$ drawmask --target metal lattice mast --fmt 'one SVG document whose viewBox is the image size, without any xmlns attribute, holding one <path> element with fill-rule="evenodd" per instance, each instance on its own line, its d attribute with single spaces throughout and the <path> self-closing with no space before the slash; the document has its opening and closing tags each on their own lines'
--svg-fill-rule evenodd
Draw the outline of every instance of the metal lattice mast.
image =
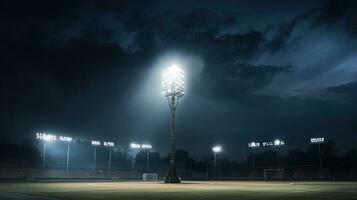
<svg viewBox="0 0 357 200">
<path fill-rule="evenodd" d="M 165 183 L 180 183 L 180 181 L 176 171 L 175 160 L 175 138 L 176 124 L 175 120 L 176 116 L 176 110 L 179 99 L 181 97 L 184 95 L 184 73 L 179 67 L 173 66 L 164 71 L 163 74 L 162 90 L 162 94 L 167 97 L 168 103 L 170 108 L 171 118 L 170 141 L 171 148 L 170 155 L 171 155 L 170 160 L 170 164 L 167 176 L 166 175 Z"/>
</svg>

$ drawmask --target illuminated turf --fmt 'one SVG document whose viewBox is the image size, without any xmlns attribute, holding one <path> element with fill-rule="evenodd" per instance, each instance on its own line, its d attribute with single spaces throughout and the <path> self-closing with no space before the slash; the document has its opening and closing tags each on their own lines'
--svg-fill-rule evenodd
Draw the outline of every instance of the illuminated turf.
<svg viewBox="0 0 357 200">
<path fill-rule="evenodd" d="M 181 184 L 144 183 L 142 182 L 87 182 L 65 183 L 0 183 L 0 192 L 11 192 L 30 195 L 63 199 L 118 199 L 123 200 L 128 199 L 133 200 L 148 199 L 182 199 L 186 200 L 201 199 L 217 199 L 221 200 L 232 199 L 262 199 L 266 200 L 275 199 L 295 199 L 304 200 L 309 199 L 313 200 L 320 199 L 357 199 L 357 183 L 335 182 L 242 182 L 225 182 L 185 182 Z"/>
</svg>

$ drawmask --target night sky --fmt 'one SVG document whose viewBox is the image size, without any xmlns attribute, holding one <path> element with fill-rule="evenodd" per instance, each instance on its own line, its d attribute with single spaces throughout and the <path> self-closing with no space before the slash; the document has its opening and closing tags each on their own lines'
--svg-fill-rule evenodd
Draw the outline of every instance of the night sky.
<svg viewBox="0 0 357 200">
<path fill-rule="evenodd" d="M 24 138 L 32 138 L 36 132 L 46 132 L 71 136 L 75 138 L 110 140 L 123 145 L 133 142 L 150 142 L 163 156 L 168 154 L 170 117 L 167 101 L 161 94 L 161 70 L 175 63 L 185 70 L 187 83 L 186 94 L 179 103 L 177 115 L 177 148 L 183 148 L 199 159 L 211 153 L 212 144 L 220 144 L 224 147 L 224 157 L 237 160 L 243 159 L 248 153 L 247 143 L 253 140 L 261 141 L 279 138 L 286 142 L 286 149 L 307 147 L 310 137 L 323 137 L 335 141 L 341 152 L 357 144 L 357 2 L 352 0 L 343 1 L 277 0 L 216 1 L 200 0 L 160 1 L 156 0 L 138 1 L 127 0 L 97 1 L 75 1 L 71 0 L 53 1 L 5 1 L 0 2 L 0 20 L 1 24 L 0 41 L 0 126 L 1 136 L 18 141 Z"/>
</svg>

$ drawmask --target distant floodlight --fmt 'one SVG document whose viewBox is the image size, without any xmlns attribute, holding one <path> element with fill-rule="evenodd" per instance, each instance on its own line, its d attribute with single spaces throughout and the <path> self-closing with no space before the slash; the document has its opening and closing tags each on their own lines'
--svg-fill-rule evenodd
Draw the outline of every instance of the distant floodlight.
<svg viewBox="0 0 357 200">
<path fill-rule="evenodd" d="M 280 145 L 280 140 L 275 140 L 274 143 L 275 147 L 276 146 Z"/>
<path fill-rule="evenodd" d="M 48 142 L 52 141 L 56 141 L 57 137 L 56 139 L 56 135 L 49 134 L 45 133 L 36 133 L 36 139 L 41 140 Z"/>
<path fill-rule="evenodd" d="M 142 144 L 141 147 L 143 149 L 152 149 L 152 145 L 148 144 Z"/>
<path fill-rule="evenodd" d="M 130 144 L 130 148 L 135 149 L 140 149 L 141 147 L 141 145 L 140 144 L 132 143 Z"/>
<path fill-rule="evenodd" d="M 212 150 L 214 154 L 214 175 L 216 179 L 217 176 L 217 153 L 221 152 L 222 151 L 222 147 L 220 146 L 214 146 L 212 149 Z"/>
<path fill-rule="evenodd" d="M 220 146 L 214 146 L 212 149 L 213 152 L 218 153 L 222 151 L 222 147 Z"/>
<path fill-rule="evenodd" d="M 310 141 L 312 143 L 324 143 L 325 139 L 323 137 L 321 138 L 311 138 Z"/>
<path fill-rule="evenodd" d="M 46 150 L 47 142 L 57 141 L 56 140 L 56 135 L 49 134 L 45 133 L 36 133 L 36 139 L 39 140 L 43 141 L 42 164 L 42 168 L 46 167 L 45 166 L 46 154 Z"/>
<path fill-rule="evenodd" d="M 91 141 L 91 144 L 94 146 L 100 146 L 101 144 L 101 142 L 99 141 Z"/>
<path fill-rule="evenodd" d="M 103 145 L 107 147 L 114 147 L 114 143 L 112 142 L 104 142 Z"/>
<path fill-rule="evenodd" d="M 72 137 L 60 136 L 59 139 L 60 141 L 65 142 L 71 142 L 72 141 Z"/>
<path fill-rule="evenodd" d="M 322 163 L 321 150 L 321 146 L 324 142 L 325 144 L 325 140 L 322 136 L 321 138 L 312 138 L 310 139 L 310 143 L 313 145 L 318 145 L 318 151 L 319 163 L 320 173 L 322 169 Z"/>
<path fill-rule="evenodd" d="M 277 139 L 274 141 L 274 146 L 278 146 L 285 145 L 284 141 Z"/>
<path fill-rule="evenodd" d="M 260 147 L 260 143 L 258 142 L 250 142 L 249 144 L 248 142 L 248 147 L 252 148 L 256 148 Z"/>
</svg>

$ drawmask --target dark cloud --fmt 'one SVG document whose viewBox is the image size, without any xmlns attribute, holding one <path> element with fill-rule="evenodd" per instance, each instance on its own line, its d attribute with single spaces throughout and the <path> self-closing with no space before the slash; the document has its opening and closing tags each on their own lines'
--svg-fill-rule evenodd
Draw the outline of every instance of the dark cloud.
<svg viewBox="0 0 357 200">
<path fill-rule="evenodd" d="M 194 155 L 202 155 L 211 144 L 219 140 L 231 150 L 231 158 L 239 158 L 246 149 L 246 143 L 252 139 L 279 137 L 285 139 L 300 137 L 300 142 L 290 144 L 297 146 L 304 144 L 303 140 L 311 135 L 323 135 L 342 141 L 342 135 L 350 138 L 357 129 L 353 122 L 357 117 L 354 103 L 357 85 L 348 82 L 356 81 L 354 39 L 345 37 L 345 33 L 356 34 L 355 1 L 328 1 L 323 4 L 310 1 L 273 1 L 269 3 L 257 1 L 241 1 L 221 3 L 214 1 L 181 2 L 149 1 L 62 1 L 57 3 L 46 1 L 4 1 L 0 7 L 1 28 L 0 39 L 1 64 L 0 87 L 2 92 L 0 122 L 5 135 L 30 136 L 38 129 L 63 130 L 75 132 L 80 136 L 93 137 L 99 133 L 104 137 L 115 138 L 125 141 L 136 137 L 157 138 L 156 144 L 166 142 L 166 124 L 153 101 L 158 99 L 147 92 L 146 79 L 153 70 L 152 63 L 164 53 L 173 50 L 179 52 L 202 64 L 200 69 L 195 69 L 195 84 L 191 85 L 182 105 L 178 122 L 181 138 L 178 144 L 190 149 L 195 146 Z M 285 96 L 271 91 L 291 92 L 303 88 L 305 93 Z M 202 140 L 202 133 L 208 134 Z M 190 138 L 191 143 L 183 142 Z M 311 90 L 312 95 L 305 94 Z"/>
<path fill-rule="evenodd" d="M 236 62 L 238 63 L 226 64 L 219 66 L 211 66 L 207 67 L 203 73 L 204 79 L 203 79 L 208 91 L 214 91 L 214 95 L 225 97 L 229 97 L 234 99 L 248 94 L 252 94 L 255 90 L 265 86 L 269 84 L 272 80 L 275 75 L 279 73 L 288 73 L 292 70 L 292 66 L 280 66 L 258 65 L 254 65 L 243 62 Z"/>
<path fill-rule="evenodd" d="M 327 26 L 332 26 L 340 24 L 342 24 L 345 29 L 351 34 L 356 37 L 357 31 L 357 15 L 355 11 L 356 11 L 357 7 L 357 2 L 352 0 L 341 1 L 335 0 L 327 0 L 323 5 L 320 10 L 320 13 L 317 19 L 317 24 Z"/>
<path fill-rule="evenodd" d="M 295 27 L 300 21 L 308 19 L 314 14 L 315 14 L 317 10 L 316 8 L 313 8 L 293 18 L 289 23 L 285 22 L 281 23 L 276 29 L 277 29 L 275 34 L 271 40 L 267 42 L 266 47 L 271 53 L 275 53 L 279 51 L 280 50 L 286 50 L 285 48 L 288 44 L 288 40 L 290 39 L 292 31 L 293 31 Z M 270 31 L 275 28 L 274 27 L 275 26 L 270 26 L 268 30 L 265 31 Z"/>
</svg>

